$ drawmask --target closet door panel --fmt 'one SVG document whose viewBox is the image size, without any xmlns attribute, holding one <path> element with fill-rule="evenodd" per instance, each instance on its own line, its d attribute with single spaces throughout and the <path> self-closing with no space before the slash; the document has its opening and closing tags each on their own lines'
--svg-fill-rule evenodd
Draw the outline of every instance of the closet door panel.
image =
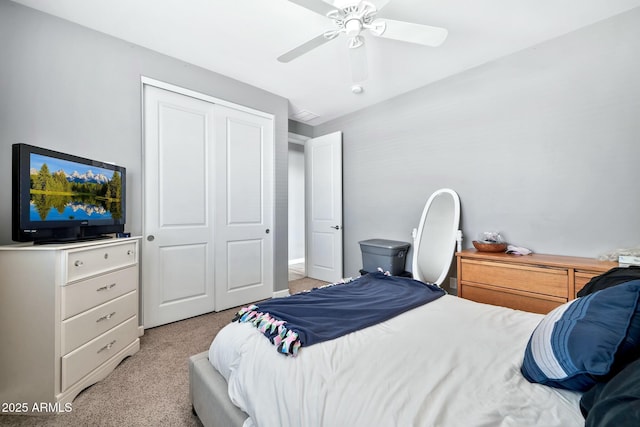
<svg viewBox="0 0 640 427">
<path fill-rule="evenodd" d="M 213 217 L 215 172 L 213 165 L 215 153 L 214 134 L 214 105 L 209 102 L 151 86 L 145 86 L 144 191 L 143 287 L 143 323 L 146 328 L 156 326 L 213 311 L 214 305 L 214 224 Z"/>
<path fill-rule="evenodd" d="M 259 124 L 242 121 L 230 118 L 227 122 L 227 171 L 226 175 L 227 185 L 227 224 L 263 224 L 263 184 L 262 179 L 264 171 L 262 166 L 264 158 L 262 132 L 262 128 Z"/>
<path fill-rule="evenodd" d="M 216 287 L 215 291 L 216 311 L 271 297 L 273 292 L 273 235 L 272 231 L 273 201 L 273 119 L 217 105 L 216 114 L 216 139 L 218 146 L 217 171 L 225 171 L 224 179 L 218 182 L 216 196 L 218 204 L 216 211 Z"/>
</svg>

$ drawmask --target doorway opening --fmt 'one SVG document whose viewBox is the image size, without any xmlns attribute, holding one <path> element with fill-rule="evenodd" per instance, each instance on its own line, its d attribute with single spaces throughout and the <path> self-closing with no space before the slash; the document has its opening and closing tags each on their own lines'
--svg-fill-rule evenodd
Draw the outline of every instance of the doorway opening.
<svg viewBox="0 0 640 427">
<path fill-rule="evenodd" d="M 288 156 L 288 250 L 289 274 L 288 278 L 289 282 L 296 280 L 302 279 L 306 277 L 306 247 L 305 224 L 305 168 L 304 143 L 310 138 L 300 135 L 289 133 Z"/>
<path fill-rule="evenodd" d="M 310 278 L 327 283 L 339 282 L 343 277 L 342 184 L 342 133 L 338 131 L 315 138 L 299 137 L 289 134 L 289 235 L 289 260 L 291 277 L 295 280 L 306 280 Z M 303 279 L 297 278 L 304 274 Z"/>
</svg>

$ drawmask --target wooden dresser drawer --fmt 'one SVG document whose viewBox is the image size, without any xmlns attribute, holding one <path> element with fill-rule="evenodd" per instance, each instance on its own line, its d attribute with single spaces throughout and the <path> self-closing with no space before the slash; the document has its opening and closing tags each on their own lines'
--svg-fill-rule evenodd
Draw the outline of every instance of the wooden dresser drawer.
<svg viewBox="0 0 640 427">
<path fill-rule="evenodd" d="M 501 288 L 494 288 L 486 286 L 476 286 L 468 284 L 464 284 L 460 286 L 460 297 L 478 302 L 501 306 L 531 312 L 545 314 L 564 303 L 564 301 L 554 301 L 535 294 L 522 292 L 513 291 Z"/>
<path fill-rule="evenodd" d="M 131 292 L 62 322 L 61 338 L 62 340 L 62 353 L 65 354 L 70 352 L 96 337 L 106 332 L 113 327 L 133 316 L 137 314 L 138 304 L 137 291 Z"/>
<path fill-rule="evenodd" d="M 123 244 L 105 245 L 88 249 L 83 249 L 75 251 L 69 251 L 66 262 L 67 266 L 66 271 L 67 273 L 66 282 L 71 282 L 96 275 L 116 269 L 128 266 L 137 263 L 136 242 L 128 242 Z"/>
<path fill-rule="evenodd" d="M 488 284 L 509 289 L 535 293 L 568 299 L 568 275 L 567 270 L 562 269 L 538 267 L 526 265 L 502 263 L 486 261 L 463 259 L 461 281 L 483 284 Z"/>
<path fill-rule="evenodd" d="M 546 313 L 569 300 L 575 299 L 577 293 L 593 276 L 603 273 L 616 266 L 617 263 L 581 257 L 541 254 L 532 254 L 525 256 L 519 256 L 503 253 L 491 253 L 467 249 L 456 253 L 459 291 L 458 296 L 480 302 L 540 313 Z"/>
<path fill-rule="evenodd" d="M 574 298 L 577 298 L 577 293 L 594 277 L 598 275 L 603 274 L 602 273 L 590 271 L 585 271 L 575 270 L 575 293 Z"/>
<path fill-rule="evenodd" d="M 62 287 L 62 295 L 61 299 L 62 307 L 62 319 L 67 319 L 84 311 L 102 304 L 112 299 L 137 289 L 138 283 L 138 266 L 135 265 L 130 267 L 100 276 L 78 282 Z"/>
<path fill-rule="evenodd" d="M 61 376 L 61 386 L 63 391 L 109 359 L 138 338 L 137 332 L 138 324 L 137 315 L 133 317 L 98 337 L 72 352 L 62 357 Z"/>
</svg>

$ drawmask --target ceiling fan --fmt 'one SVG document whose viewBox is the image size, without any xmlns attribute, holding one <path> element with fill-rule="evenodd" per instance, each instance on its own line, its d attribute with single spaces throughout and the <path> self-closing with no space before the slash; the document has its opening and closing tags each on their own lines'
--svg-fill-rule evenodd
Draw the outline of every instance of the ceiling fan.
<svg viewBox="0 0 640 427">
<path fill-rule="evenodd" d="M 362 33 L 367 31 L 374 36 L 434 47 L 441 45 L 447 37 L 448 31 L 442 28 L 389 19 L 376 19 L 377 14 L 390 0 L 334 1 L 334 4 L 321 0 L 289 0 L 289 1 L 326 17 L 333 21 L 335 28 L 328 30 L 312 39 L 278 57 L 278 61 L 285 63 L 289 62 L 343 34 L 348 38 L 348 44 L 353 81 L 359 82 L 367 79 L 366 57 L 364 46 L 365 40 Z M 345 4 L 342 6 L 333 5 L 339 3 Z"/>
</svg>

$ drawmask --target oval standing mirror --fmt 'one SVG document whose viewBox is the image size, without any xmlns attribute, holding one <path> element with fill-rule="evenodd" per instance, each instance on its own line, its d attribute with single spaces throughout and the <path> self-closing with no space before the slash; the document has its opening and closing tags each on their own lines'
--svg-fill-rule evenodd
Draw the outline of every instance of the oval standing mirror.
<svg viewBox="0 0 640 427">
<path fill-rule="evenodd" d="M 413 278 L 420 281 L 440 286 L 449 271 L 455 245 L 460 216 L 460 204 L 459 197 L 456 192 L 450 189 L 440 189 L 432 194 L 425 205 L 414 242 L 412 268 Z"/>
</svg>

